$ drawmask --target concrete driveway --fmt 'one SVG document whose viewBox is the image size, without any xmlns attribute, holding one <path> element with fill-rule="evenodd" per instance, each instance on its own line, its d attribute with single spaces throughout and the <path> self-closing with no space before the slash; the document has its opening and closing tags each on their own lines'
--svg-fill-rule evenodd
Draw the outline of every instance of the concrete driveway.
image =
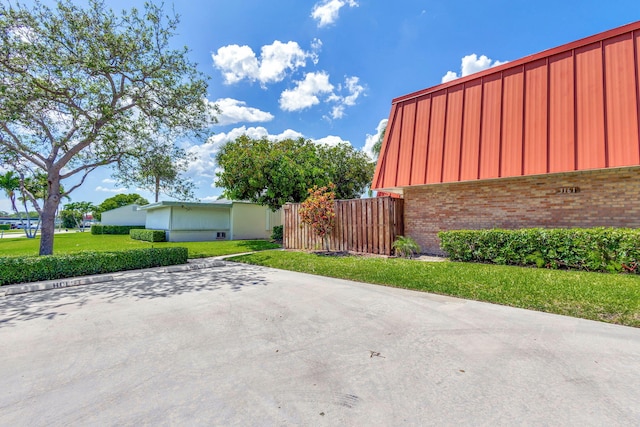
<svg viewBox="0 0 640 427">
<path fill-rule="evenodd" d="M 0 426 L 133 425 L 352 425 L 356 426 L 441 425 L 640 425 L 640 330 L 577 319 L 397 289 L 229 263 L 218 267 L 164 274 L 157 269 L 127 273 L 110 282 L 0 298 Z"/>
</svg>

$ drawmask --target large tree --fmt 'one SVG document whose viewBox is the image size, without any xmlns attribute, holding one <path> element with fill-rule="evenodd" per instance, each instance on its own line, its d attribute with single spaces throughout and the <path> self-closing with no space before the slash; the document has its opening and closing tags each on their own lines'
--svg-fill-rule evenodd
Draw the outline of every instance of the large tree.
<svg viewBox="0 0 640 427">
<path fill-rule="evenodd" d="M 342 144 L 334 147 L 319 145 L 303 138 L 282 140 L 273 142 L 267 139 L 252 139 L 245 135 L 224 145 L 216 156 L 217 163 L 221 170 L 217 174 L 216 184 L 224 189 L 224 196 L 236 200 L 248 200 L 268 206 L 274 210 L 289 202 L 301 202 L 306 199 L 308 189 L 317 186 L 326 186 L 332 182 L 336 184 L 335 193 L 337 198 L 346 199 L 358 197 L 372 180 L 374 165 L 366 155 L 347 144 Z"/>
<path fill-rule="evenodd" d="M 117 170 L 114 175 L 119 184 L 129 187 L 137 187 L 154 193 L 154 202 L 158 202 L 161 193 L 180 200 L 190 200 L 195 198 L 193 191 L 195 187 L 193 182 L 183 177 L 182 173 L 187 170 L 190 158 L 184 149 L 176 146 L 169 140 L 160 140 L 151 141 L 143 154 L 132 156 L 123 156 L 118 163 Z"/>
<path fill-rule="evenodd" d="M 32 198 L 32 203 L 41 216 L 42 226 L 40 254 L 52 254 L 55 214 L 61 198 L 81 186 L 87 175 L 96 168 L 116 162 L 124 156 L 144 153 L 147 140 L 169 128 L 173 135 L 191 132 L 199 133 L 212 122 L 211 110 L 206 99 L 206 81 L 187 58 L 187 48 L 175 49 L 169 46 L 178 22 L 177 17 L 165 15 L 160 7 L 146 2 L 143 12 L 133 9 L 116 14 L 98 0 L 90 0 L 84 9 L 66 0 L 59 0 L 55 8 L 50 8 L 37 1 L 30 8 L 22 4 L 0 3 L 0 147 L 4 154 L 0 160 L 5 168 L 18 170 L 39 169 L 47 175 L 47 196 L 42 205 Z M 74 177 L 74 181 L 64 192 L 60 192 L 61 181 Z"/>
<path fill-rule="evenodd" d="M 100 222 L 102 213 L 107 211 L 128 205 L 132 204 L 145 205 L 149 203 L 148 200 L 138 194 L 134 193 L 132 194 L 118 194 L 112 197 L 106 199 L 96 207 L 93 212 L 93 217 Z"/>
</svg>

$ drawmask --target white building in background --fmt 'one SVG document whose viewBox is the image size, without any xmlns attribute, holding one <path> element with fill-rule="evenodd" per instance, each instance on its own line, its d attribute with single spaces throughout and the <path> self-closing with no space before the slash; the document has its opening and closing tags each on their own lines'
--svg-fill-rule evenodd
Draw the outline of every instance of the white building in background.
<svg viewBox="0 0 640 427">
<path fill-rule="evenodd" d="M 147 229 L 165 230 L 167 241 L 201 241 L 255 239 L 266 239 L 270 238 L 274 226 L 282 225 L 282 214 L 281 210 L 274 212 L 267 207 L 252 203 L 239 201 L 220 200 L 210 203 L 163 201 L 139 207 L 140 212 L 146 212 L 146 220 L 144 224 Z"/>
<path fill-rule="evenodd" d="M 100 224 L 105 225 L 132 226 L 145 226 L 147 213 L 143 210 L 139 210 L 140 206 L 136 204 L 132 204 L 124 206 L 104 212 L 102 214 Z"/>
</svg>

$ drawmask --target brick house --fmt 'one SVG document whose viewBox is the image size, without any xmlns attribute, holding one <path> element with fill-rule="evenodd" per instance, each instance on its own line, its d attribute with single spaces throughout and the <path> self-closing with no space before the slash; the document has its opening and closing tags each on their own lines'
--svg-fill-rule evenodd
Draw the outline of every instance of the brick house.
<svg viewBox="0 0 640 427">
<path fill-rule="evenodd" d="M 456 229 L 615 226 L 640 228 L 640 21 L 445 83 L 394 99 L 372 186 L 375 190 L 398 194 L 404 198 L 405 234 L 414 238 L 426 253 L 441 254 L 437 231 Z"/>
</svg>

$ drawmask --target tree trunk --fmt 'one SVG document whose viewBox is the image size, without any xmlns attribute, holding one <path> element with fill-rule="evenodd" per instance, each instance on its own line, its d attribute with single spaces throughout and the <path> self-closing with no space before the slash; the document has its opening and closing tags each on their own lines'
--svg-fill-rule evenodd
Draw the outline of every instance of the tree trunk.
<svg viewBox="0 0 640 427">
<path fill-rule="evenodd" d="M 157 176 L 156 175 L 155 180 L 155 202 L 157 203 L 159 199 L 160 178 L 161 177 Z"/>
<path fill-rule="evenodd" d="M 52 174 L 50 171 L 48 178 L 47 196 L 42 208 L 41 217 L 41 235 L 39 255 L 49 255 L 53 254 L 53 250 L 55 227 L 55 218 L 60 199 L 60 179 L 59 174 Z"/>
</svg>

